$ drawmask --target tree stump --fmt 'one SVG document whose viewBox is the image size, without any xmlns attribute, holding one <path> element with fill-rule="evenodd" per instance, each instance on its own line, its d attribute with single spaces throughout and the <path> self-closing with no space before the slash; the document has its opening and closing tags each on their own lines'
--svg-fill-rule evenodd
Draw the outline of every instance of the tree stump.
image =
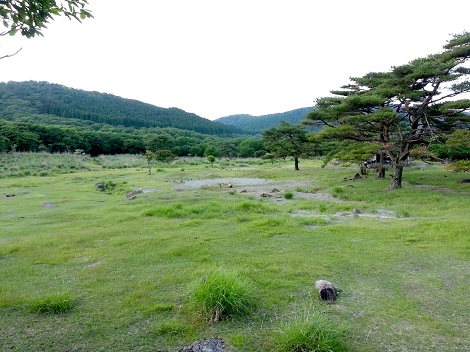
<svg viewBox="0 0 470 352">
<path fill-rule="evenodd" d="M 337 291 L 333 284 L 331 282 L 324 280 L 318 280 L 315 285 L 318 291 L 319 291 L 320 297 L 323 301 L 327 301 L 329 303 L 333 303 L 336 301 Z"/>
</svg>

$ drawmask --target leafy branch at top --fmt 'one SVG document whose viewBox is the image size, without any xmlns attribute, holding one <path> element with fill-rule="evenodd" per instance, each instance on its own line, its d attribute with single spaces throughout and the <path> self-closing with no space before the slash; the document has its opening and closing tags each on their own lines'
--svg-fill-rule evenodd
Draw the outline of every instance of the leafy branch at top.
<svg viewBox="0 0 470 352">
<path fill-rule="evenodd" d="M 84 19 L 93 17 L 90 10 L 85 7 L 89 4 L 87 0 L 65 0 L 61 1 L 51 0 L 0 0 L 0 20 L 5 28 L 4 32 L 0 32 L 0 36 L 9 35 L 14 35 L 18 33 L 28 38 L 34 37 L 38 35 L 43 36 L 42 31 L 53 18 L 53 16 L 64 16 L 70 19 L 76 20 L 80 22 Z"/>
</svg>

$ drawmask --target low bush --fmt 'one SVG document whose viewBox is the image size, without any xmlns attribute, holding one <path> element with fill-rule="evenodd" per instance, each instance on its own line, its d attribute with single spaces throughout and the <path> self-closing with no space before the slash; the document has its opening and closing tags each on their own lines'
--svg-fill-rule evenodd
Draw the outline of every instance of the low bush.
<svg viewBox="0 0 470 352">
<path fill-rule="evenodd" d="M 276 339 L 277 351 L 282 352 L 343 352 L 347 350 L 342 339 L 342 334 L 323 318 L 317 314 L 313 313 L 307 313 L 295 320 L 286 324 L 280 331 Z"/>
<path fill-rule="evenodd" d="M 73 301 L 68 294 L 57 294 L 56 295 L 48 296 L 43 298 L 39 298 L 33 301 L 30 305 L 30 311 L 34 313 L 41 314 L 57 314 L 69 312 L 73 309 L 75 305 Z"/>
<path fill-rule="evenodd" d="M 207 275 L 197 286 L 194 292 L 194 302 L 197 308 L 200 309 L 207 319 L 212 322 L 217 322 L 228 317 L 248 315 L 255 306 L 254 301 L 251 295 L 249 286 L 247 282 L 235 272 L 229 271 L 217 270 Z"/>
<path fill-rule="evenodd" d="M 445 169 L 457 172 L 469 172 L 470 170 L 470 161 L 468 160 L 459 160 L 461 161 L 456 161 L 445 166 Z"/>
<path fill-rule="evenodd" d="M 284 198 L 287 199 L 293 199 L 294 195 L 292 192 L 288 192 L 284 194 Z"/>
</svg>

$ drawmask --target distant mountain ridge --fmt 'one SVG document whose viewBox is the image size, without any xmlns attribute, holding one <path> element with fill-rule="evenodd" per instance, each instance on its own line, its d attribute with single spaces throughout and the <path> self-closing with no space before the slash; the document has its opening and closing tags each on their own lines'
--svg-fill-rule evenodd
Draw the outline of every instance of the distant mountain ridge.
<svg viewBox="0 0 470 352">
<path fill-rule="evenodd" d="M 6 83 L 0 82 L 0 118 L 17 122 L 19 117 L 30 115 L 59 118 L 67 124 L 67 120 L 76 119 L 96 123 L 134 128 L 173 128 L 192 131 L 205 134 L 216 135 L 224 135 L 247 134 L 243 129 L 206 119 L 195 114 L 176 108 L 162 108 L 149 104 L 104 93 L 85 91 L 47 82 L 28 81 L 24 82 L 10 82 Z"/>
<path fill-rule="evenodd" d="M 252 133 L 260 133 L 266 129 L 280 124 L 281 121 L 285 121 L 294 124 L 298 123 L 304 120 L 306 114 L 312 111 L 315 107 L 305 107 L 281 113 L 268 114 L 268 115 L 255 116 L 247 114 L 240 114 L 223 117 L 217 119 L 214 121 L 224 124 L 236 127 Z"/>
</svg>

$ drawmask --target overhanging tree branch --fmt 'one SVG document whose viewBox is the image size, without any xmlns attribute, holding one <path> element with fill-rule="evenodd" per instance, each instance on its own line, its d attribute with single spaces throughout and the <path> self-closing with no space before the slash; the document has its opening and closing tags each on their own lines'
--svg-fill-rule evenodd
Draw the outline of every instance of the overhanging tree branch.
<svg viewBox="0 0 470 352">
<path fill-rule="evenodd" d="M 0 56 L 0 59 L 2 59 L 15 56 L 17 54 L 23 49 L 21 48 L 19 49 L 14 53 L 12 54 L 3 55 L 5 56 Z"/>
</svg>

